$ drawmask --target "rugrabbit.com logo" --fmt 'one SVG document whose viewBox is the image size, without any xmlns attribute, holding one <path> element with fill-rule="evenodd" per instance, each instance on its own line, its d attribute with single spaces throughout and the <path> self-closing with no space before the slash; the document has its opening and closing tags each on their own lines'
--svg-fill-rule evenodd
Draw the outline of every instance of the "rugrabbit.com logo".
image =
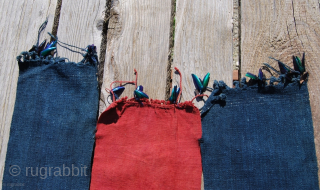
<svg viewBox="0 0 320 190">
<path fill-rule="evenodd" d="M 77 177 L 88 176 L 89 174 L 89 170 L 87 166 L 85 165 L 75 166 L 77 165 L 72 164 L 68 166 L 64 164 L 62 166 L 58 166 L 52 167 L 53 166 L 37 167 L 21 167 L 17 165 L 11 165 L 9 169 L 9 172 L 11 176 L 16 177 L 23 175 L 27 177 L 38 177 L 42 179 L 46 179 L 49 177 L 69 177 L 67 176 Z"/>
</svg>

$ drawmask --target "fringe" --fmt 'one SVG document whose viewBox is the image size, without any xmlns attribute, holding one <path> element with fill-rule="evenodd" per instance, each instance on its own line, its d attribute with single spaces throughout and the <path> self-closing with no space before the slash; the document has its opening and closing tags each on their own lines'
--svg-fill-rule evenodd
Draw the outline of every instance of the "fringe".
<svg viewBox="0 0 320 190">
<path fill-rule="evenodd" d="M 52 57 L 54 56 L 49 55 L 45 57 L 41 56 L 38 56 L 36 52 L 35 51 L 31 52 L 30 52 L 25 51 L 20 53 L 20 55 L 18 55 L 16 59 L 17 59 L 19 66 L 29 66 L 33 67 L 51 64 L 64 64 L 79 65 L 77 66 L 84 65 L 89 65 L 95 67 L 99 66 L 98 65 L 98 60 L 97 53 L 95 52 L 88 52 L 84 54 L 84 58 L 79 62 L 78 63 L 72 62 L 70 62 L 68 58 Z M 67 62 L 65 61 L 68 60 Z"/>
<path fill-rule="evenodd" d="M 255 92 L 263 94 L 270 93 L 275 93 L 276 89 L 280 90 L 284 90 L 285 88 L 284 87 L 288 88 L 293 87 L 298 87 L 295 89 L 299 90 L 302 86 L 306 86 L 307 84 L 307 78 L 304 82 L 300 83 L 300 75 L 296 76 L 298 77 L 293 77 L 290 83 L 285 86 L 284 81 L 284 79 L 285 75 L 281 75 L 277 78 L 273 76 L 269 78 L 269 83 L 265 82 L 262 86 L 257 83 L 250 86 L 245 77 L 241 79 L 241 80 L 240 84 L 239 81 L 234 81 L 235 88 L 231 88 L 227 86 L 224 82 L 225 81 L 219 81 L 219 82 L 215 80 L 213 86 L 214 89 L 205 104 L 200 110 L 201 116 L 204 116 L 205 114 L 213 105 L 218 104 L 223 107 L 226 103 L 227 95 L 225 94 L 232 93 L 240 93 L 240 91 L 243 91 L 255 89 L 258 90 Z"/>
<path fill-rule="evenodd" d="M 128 99 L 127 95 L 126 97 L 121 98 L 118 100 L 110 104 L 108 107 L 101 115 L 109 110 L 116 108 L 118 106 L 122 106 L 126 107 L 128 106 L 143 107 L 150 107 L 162 109 L 189 109 L 195 112 L 199 112 L 198 108 L 194 106 L 194 105 L 191 101 L 187 101 L 182 103 L 176 104 L 172 103 L 169 101 L 163 100 L 151 99 L 141 98 L 140 101 L 138 101 L 134 98 Z"/>
</svg>

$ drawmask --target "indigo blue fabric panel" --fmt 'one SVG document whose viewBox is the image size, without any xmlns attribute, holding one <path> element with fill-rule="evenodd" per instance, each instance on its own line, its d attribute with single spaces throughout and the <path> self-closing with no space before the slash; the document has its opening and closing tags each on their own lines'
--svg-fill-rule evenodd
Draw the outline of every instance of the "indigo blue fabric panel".
<svg viewBox="0 0 320 190">
<path fill-rule="evenodd" d="M 304 189 L 318 189 L 317 160 L 315 150 L 312 118 L 311 113 L 308 90 L 306 84 L 302 85 L 300 89 L 298 84 L 289 84 L 284 90 L 282 84 L 274 86 L 268 86 L 262 91 L 258 93 L 257 87 L 251 87 L 230 89 L 226 89 L 218 96 L 211 95 L 202 110 L 202 127 L 203 135 L 200 141 L 203 167 L 204 181 L 204 186 L 206 190 L 217 189 L 225 190 L 232 189 L 242 190 L 275 189 L 295 189 L 299 190 Z"/>
<path fill-rule="evenodd" d="M 89 189 L 92 157 L 99 99 L 97 78 L 96 74 L 97 70 L 97 63 L 92 61 L 92 59 L 84 59 L 85 62 L 75 63 L 67 62 L 63 59 L 47 57 L 47 59 L 36 57 L 30 53 L 24 52 L 24 55 L 19 57 L 19 75 L 14 113 L 13 115 L 7 152 L 3 182 L 3 189 L 28 189 L 32 190 L 39 189 L 57 189 L 76 190 Z"/>
</svg>

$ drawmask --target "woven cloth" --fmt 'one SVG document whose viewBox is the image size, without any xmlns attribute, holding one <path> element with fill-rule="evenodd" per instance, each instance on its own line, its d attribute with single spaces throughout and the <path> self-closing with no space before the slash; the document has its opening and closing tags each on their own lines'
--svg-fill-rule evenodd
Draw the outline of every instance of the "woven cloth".
<svg viewBox="0 0 320 190">
<path fill-rule="evenodd" d="M 28 189 L 32 190 L 39 189 L 55 189 L 80 190 L 89 188 L 90 180 L 91 164 L 94 142 L 94 134 L 96 125 L 99 97 L 96 73 L 97 69 L 96 54 L 86 54 L 82 62 L 77 63 L 69 62 L 65 62 L 66 58 L 38 57 L 35 52 L 24 52 L 18 57 L 19 71 L 19 75 L 15 106 L 12 121 L 6 159 L 3 182 L 3 189 Z"/>
<path fill-rule="evenodd" d="M 220 82 L 220 90 L 216 91 L 212 93 L 202 110 L 202 127 L 203 133 L 201 147 L 204 181 L 204 186 L 206 190 L 217 189 L 225 190 L 230 189 L 244 190 L 271 189 L 318 189 L 317 162 L 315 151 L 313 128 L 311 113 L 308 90 L 305 84 L 299 87 L 298 83 L 293 83 L 284 88 L 282 84 L 268 86 L 258 93 L 258 86 L 230 89 Z"/>
<path fill-rule="evenodd" d="M 91 184 L 91 190 L 139 190 L 143 189 L 154 190 L 187 190 L 200 189 L 201 185 L 201 159 L 199 141 L 201 137 L 201 122 L 199 110 L 190 102 L 181 103 L 177 105 L 173 104 L 168 104 L 163 101 L 153 100 L 144 100 L 140 103 L 131 99 L 127 100 L 124 98 L 113 103 L 103 112 L 98 121 L 97 128 Z"/>
</svg>

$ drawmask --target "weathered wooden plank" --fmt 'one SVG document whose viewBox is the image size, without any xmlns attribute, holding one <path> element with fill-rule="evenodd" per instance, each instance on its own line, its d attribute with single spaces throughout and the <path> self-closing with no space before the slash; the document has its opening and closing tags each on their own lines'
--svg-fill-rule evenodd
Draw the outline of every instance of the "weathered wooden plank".
<svg viewBox="0 0 320 190">
<path fill-rule="evenodd" d="M 1 105 L 0 114 L 0 182 L 0 186 L 2 186 L 3 173 L 7 149 L 7 145 L 9 137 L 11 121 L 14 107 L 19 68 L 16 59 L 16 57 L 20 52 L 28 50 L 35 44 L 36 44 L 38 31 L 39 26 L 45 21 L 47 16 L 49 21 L 47 26 L 40 39 L 41 41 L 45 38 L 49 39 L 45 33 L 51 31 L 56 5 L 56 1 L 46 0 L 14 0 L 10 1 L 0 0 L 0 37 L 0 50 L 1 54 L 0 71 L 0 107 Z"/>
<path fill-rule="evenodd" d="M 227 0 L 223 1 L 215 0 L 191 1 L 177 0 L 176 21 L 175 31 L 174 54 L 173 67 L 179 68 L 183 75 L 182 88 L 182 97 L 181 101 L 191 100 L 195 95 L 194 90 L 195 88 L 191 76 L 192 72 L 202 79 L 209 71 L 211 74 L 209 87 L 212 87 L 214 80 L 224 80 L 228 86 L 232 86 L 233 60 L 232 49 L 232 26 L 233 4 L 233 0 Z M 174 75 L 173 78 L 173 85 L 179 84 L 179 77 Z M 203 102 L 196 103 L 196 99 L 194 102 L 198 107 L 202 107 Z M 211 94 L 208 91 L 204 94 Z"/>
<path fill-rule="evenodd" d="M 171 10 L 171 0 L 144 0 L 122 1 L 112 1 L 111 13 L 112 17 L 109 21 L 109 27 L 107 37 L 107 46 L 104 70 L 104 76 L 102 88 L 102 99 L 100 105 L 100 112 L 104 111 L 107 106 L 112 100 L 108 93 L 104 89 L 109 87 L 112 81 L 125 80 L 130 81 L 135 80 L 134 67 L 138 72 L 138 84 L 144 86 L 144 91 L 153 99 L 164 99 L 165 95 L 166 79 L 169 45 L 170 20 Z M 126 89 L 122 96 L 133 97 L 134 85 L 125 85 Z"/>
<path fill-rule="evenodd" d="M 240 12 L 240 1 L 242 0 L 233 0 L 233 66 L 235 70 L 239 70 L 240 52 Z"/>
<path fill-rule="evenodd" d="M 261 65 L 265 62 L 277 67 L 276 62 L 267 58 L 270 56 L 279 59 L 292 66 L 292 55 L 297 55 L 301 57 L 302 53 L 306 51 L 306 68 L 310 75 L 308 84 L 310 97 L 315 136 L 315 142 L 319 166 L 320 150 L 320 79 L 319 75 L 320 69 L 319 61 L 320 49 L 320 40 L 319 36 L 320 32 L 320 13 L 318 0 L 291 0 L 293 1 L 281 0 L 277 1 L 263 0 L 257 1 L 251 0 L 241 1 L 241 53 L 241 73 L 242 77 L 247 72 L 257 73 Z"/>
<path fill-rule="evenodd" d="M 209 85 L 211 88 L 214 80 L 223 80 L 230 86 L 232 86 L 233 73 L 232 32 L 233 0 L 221 1 L 216 0 L 194 1 L 189 1 L 177 0 L 176 5 L 175 33 L 173 57 L 173 68 L 176 67 L 182 72 L 182 93 L 181 102 L 191 100 L 195 95 L 195 89 L 191 74 L 193 73 L 202 79 L 208 71 L 211 75 Z M 179 85 L 180 78 L 177 74 L 172 74 L 173 78 L 172 85 Z M 199 107 L 199 108 L 203 106 L 203 102 L 194 100 L 195 105 Z M 201 189 L 204 189 L 203 180 L 203 175 Z M 204 93 L 210 95 L 208 91 Z"/>
<path fill-rule="evenodd" d="M 93 44 L 97 47 L 98 54 L 99 53 L 102 37 L 102 31 L 106 1 L 107 0 L 94 0 L 90 1 L 84 0 L 80 0 L 76 1 L 62 1 L 60 16 L 58 31 L 57 35 L 60 41 L 79 47 L 84 48 L 88 45 Z M 77 62 L 81 61 L 83 57 L 80 54 L 74 53 L 58 46 L 58 55 L 62 57 L 67 57 L 70 61 Z"/>
</svg>

